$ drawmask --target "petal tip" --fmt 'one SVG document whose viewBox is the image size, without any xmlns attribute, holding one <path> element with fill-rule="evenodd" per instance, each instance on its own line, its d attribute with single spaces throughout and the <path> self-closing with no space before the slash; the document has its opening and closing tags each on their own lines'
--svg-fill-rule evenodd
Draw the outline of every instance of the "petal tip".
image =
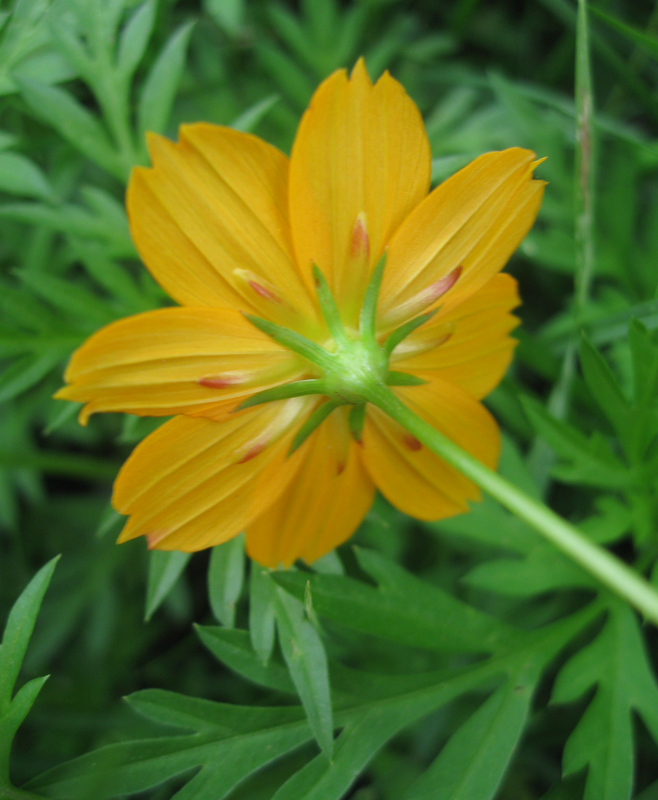
<svg viewBox="0 0 658 800">
<path fill-rule="evenodd" d="M 350 81 L 366 81 L 369 86 L 372 86 L 372 82 L 369 74 L 367 68 L 364 56 L 360 56 L 354 66 L 350 75 Z"/>
</svg>

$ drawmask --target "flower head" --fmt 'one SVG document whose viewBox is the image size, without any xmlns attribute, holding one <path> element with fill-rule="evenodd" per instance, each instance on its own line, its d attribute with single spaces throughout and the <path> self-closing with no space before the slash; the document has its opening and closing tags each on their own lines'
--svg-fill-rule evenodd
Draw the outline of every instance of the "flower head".
<svg viewBox="0 0 658 800">
<path fill-rule="evenodd" d="M 130 518 L 119 541 L 145 535 L 152 548 L 191 551 L 222 543 L 245 530 L 249 555 L 267 566 L 317 559 L 352 535 L 371 504 L 376 487 L 400 510 L 422 519 L 437 519 L 463 512 L 480 494 L 473 484 L 363 398 L 368 381 L 387 383 L 413 411 L 489 466 L 496 466 L 499 450 L 499 428 L 479 401 L 499 383 L 512 357 L 516 282 L 499 272 L 532 225 L 541 202 L 544 183 L 533 179 L 534 153 L 518 148 L 485 154 L 430 192 L 430 149 L 419 112 L 399 83 L 386 74 L 373 86 L 361 60 L 349 77 L 341 69 L 319 86 L 301 122 L 290 158 L 254 136 L 207 124 L 182 126 L 178 144 L 153 134 L 148 141 L 153 167 L 133 170 L 126 203 L 134 242 L 151 274 L 180 306 L 148 312 L 113 323 L 92 336 L 73 356 L 59 397 L 83 402 L 82 423 L 94 412 L 115 411 L 154 416 L 175 416 L 137 446 L 117 477 L 112 502 Z"/>
</svg>

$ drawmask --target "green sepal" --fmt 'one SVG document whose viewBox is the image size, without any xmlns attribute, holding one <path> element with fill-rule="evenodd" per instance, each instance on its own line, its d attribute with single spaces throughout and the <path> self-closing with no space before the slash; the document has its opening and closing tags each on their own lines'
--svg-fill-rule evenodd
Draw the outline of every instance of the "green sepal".
<svg viewBox="0 0 658 800">
<path fill-rule="evenodd" d="M 393 351 L 405 338 L 432 318 L 439 309 L 434 309 L 432 311 L 419 315 L 396 329 L 389 335 L 384 345 L 384 351 L 389 358 Z"/>
<path fill-rule="evenodd" d="M 318 407 L 310 416 L 295 436 L 288 453 L 289 458 L 319 426 L 336 408 L 345 404 L 335 400 L 329 400 Z"/>
<path fill-rule="evenodd" d="M 337 342 L 343 342 L 347 340 L 347 336 L 344 329 L 336 302 L 324 275 L 317 265 L 313 263 L 312 270 L 318 299 L 322 313 L 331 334 Z"/>
<path fill-rule="evenodd" d="M 295 331 L 264 319 L 244 313 L 245 318 L 252 324 L 275 341 L 285 347 L 300 355 L 324 369 L 330 368 L 333 362 L 330 354 L 320 346 Z"/>
<path fill-rule="evenodd" d="M 245 400 L 237 406 L 234 412 L 240 411 L 254 406 L 269 402 L 308 395 L 324 393 L 324 384 L 322 380 L 318 379 L 307 379 L 293 382 L 280 386 L 258 392 Z"/>
<path fill-rule="evenodd" d="M 389 371 L 386 382 L 388 385 L 395 386 L 415 386 L 427 384 L 429 382 L 415 375 L 408 373 L 396 371 Z"/>
<path fill-rule="evenodd" d="M 371 277 L 365 294 L 363 303 L 360 314 L 360 331 L 363 338 L 371 341 L 375 341 L 376 335 L 376 313 L 379 294 L 380 289 L 387 258 L 387 251 L 385 250 L 374 270 Z"/>
<path fill-rule="evenodd" d="M 360 442 L 365 419 L 365 414 L 366 408 L 365 404 L 353 405 L 348 418 L 351 435 L 355 441 Z"/>
</svg>

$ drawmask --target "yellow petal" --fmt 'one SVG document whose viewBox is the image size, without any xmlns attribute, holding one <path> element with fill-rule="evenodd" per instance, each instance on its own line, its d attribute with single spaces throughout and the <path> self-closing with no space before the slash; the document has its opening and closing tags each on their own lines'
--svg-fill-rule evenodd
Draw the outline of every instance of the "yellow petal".
<svg viewBox="0 0 658 800">
<path fill-rule="evenodd" d="M 118 511 L 131 517 L 120 537 L 120 543 L 145 534 L 151 548 L 189 552 L 213 546 L 234 537 L 273 502 L 293 475 L 297 465 L 295 460 L 285 458 L 292 436 L 307 416 L 313 402 L 305 398 L 272 403 L 250 410 L 223 422 L 180 416 L 166 423 L 138 446 L 121 470 L 114 487 L 113 504 Z"/>
<path fill-rule="evenodd" d="M 368 405 L 361 452 L 365 465 L 377 487 L 390 502 L 406 514 L 425 520 L 435 520 L 451 516 L 468 510 L 467 501 L 480 499 L 479 490 L 474 484 L 435 455 L 376 407 Z M 411 387 L 399 387 L 395 390 L 402 401 L 431 425 L 465 449 L 489 467 L 495 468 L 499 456 L 500 438 L 497 424 L 483 406 L 460 388 L 436 379 L 427 385 Z"/>
<path fill-rule="evenodd" d="M 438 378 L 461 387 L 478 399 L 484 397 L 498 385 L 511 361 L 514 348 L 518 343 L 507 334 L 518 325 L 518 319 L 509 312 L 520 303 L 516 280 L 507 274 L 499 274 L 465 301 L 447 312 L 439 311 L 434 318 L 418 329 L 400 344 L 392 354 L 391 363 L 393 369 L 415 374 L 427 380 Z"/>
<path fill-rule="evenodd" d="M 488 282 L 505 264 L 533 224 L 541 203 L 545 182 L 532 180 L 532 172 L 537 163 L 531 151 L 514 148 L 483 155 L 440 185 L 409 215 L 390 242 L 380 298 L 378 319 L 382 331 L 397 326 L 419 312 L 418 299 L 431 295 L 432 286 L 437 289 L 437 297 L 426 304 L 426 308 L 441 306 L 446 309 L 456 306 Z M 457 277 L 456 282 L 441 296 L 440 291 L 451 285 L 449 276 Z"/>
<path fill-rule="evenodd" d="M 263 565 L 274 568 L 280 565 L 289 566 L 298 558 L 311 563 L 335 548 L 353 534 L 373 502 L 374 487 L 356 452 L 357 446 L 351 441 L 344 409 L 337 409 L 303 445 L 298 469 L 277 501 L 246 528 L 247 550 L 250 556 Z"/>
<path fill-rule="evenodd" d="M 132 235 L 145 264 L 162 287 L 180 304 L 195 306 L 228 306 L 258 314 L 285 324 L 292 324 L 300 316 L 314 316 L 315 305 L 294 264 L 287 212 L 288 159 L 275 148 L 253 136 L 210 124 L 182 126 L 178 144 L 156 135 L 149 135 L 149 148 L 154 168 L 138 168 L 133 171 L 128 189 L 127 204 Z"/>
<path fill-rule="evenodd" d="M 290 217 L 295 250 L 300 267 L 311 286 L 311 266 L 314 262 L 323 271 L 336 297 L 345 322 L 354 323 L 370 272 L 381 256 L 386 243 L 405 217 L 425 196 L 429 188 L 431 157 L 429 145 L 418 109 L 399 83 L 386 72 L 373 87 L 363 61 L 359 60 L 349 80 L 344 70 L 333 73 L 316 91 L 299 127 L 292 151 L 290 169 Z"/>
<path fill-rule="evenodd" d="M 81 414 L 82 424 L 93 412 L 116 411 L 151 416 L 169 416 L 179 413 L 218 416 L 235 408 L 242 399 L 260 390 L 300 378 L 306 368 L 294 354 L 278 345 L 247 321 L 239 312 L 228 309 L 200 308 L 168 308 L 144 313 L 112 323 L 89 338 L 74 354 L 65 374 L 65 379 L 70 385 L 59 391 L 56 397 L 87 403 Z"/>
</svg>

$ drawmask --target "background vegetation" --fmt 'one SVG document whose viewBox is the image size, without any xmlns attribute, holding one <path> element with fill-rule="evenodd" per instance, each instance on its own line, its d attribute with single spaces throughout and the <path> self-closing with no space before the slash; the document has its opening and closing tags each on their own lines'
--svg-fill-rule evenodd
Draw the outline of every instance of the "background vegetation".
<svg viewBox="0 0 658 800">
<path fill-rule="evenodd" d="M 454 2 L 226 0 L 15 0 L 0 10 L 0 615 L 3 619 L 37 570 L 52 558 L 14 608 L 0 653 L 0 798 L 133 796 L 180 800 L 354 798 L 360 800 L 484 799 L 615 800 L 658 797 L 658 687 L 655 677 L 657 632 L 492 501 L 443 524 L 424 524 L 404 517 L 379 499 L 354 539 L 312 570 L 268 575 L 245 564 L 241 541 L 192 557 L 146 553 L 143 540 L 114 546 L 121 521 L 109 506 L 111 481 L 130 450 L 157 423 L 119 415 L 96 417 L 86 429 L 76 424 L 76 406 L 52 400 L 71 350 L 106 322 L 167 302 L 140 263 L 129 237 L 122 197 L 131 166 L 146 162 L 144 130 L 175 134 L 180 122 L 204 120 L 251 130 L 287 151 L 312 90 L 323 77 L 364 55 L 373 77 L 390 68 L 426 116 L 437 182 L 482 152 L 519 144 L 549 158 L 539 174 L 550 182 L 538 223 L 508 267 L 520 280 L 523 303 L 516 364 L 487 402 L 506 430 L 502 472 L 658 583 L 658 336 L 658 141 L 658 13 L 652 3 L 596 0 L 576 40 L 576 5 L 570 0 L 458 0 Z M 588 130 L 587 37 L 592 52 L 594 117 Z M 17 672 L 51 575 L 20 677 Z M 332 727 L 340 731 L 329 760 Z"/>
</svg>

